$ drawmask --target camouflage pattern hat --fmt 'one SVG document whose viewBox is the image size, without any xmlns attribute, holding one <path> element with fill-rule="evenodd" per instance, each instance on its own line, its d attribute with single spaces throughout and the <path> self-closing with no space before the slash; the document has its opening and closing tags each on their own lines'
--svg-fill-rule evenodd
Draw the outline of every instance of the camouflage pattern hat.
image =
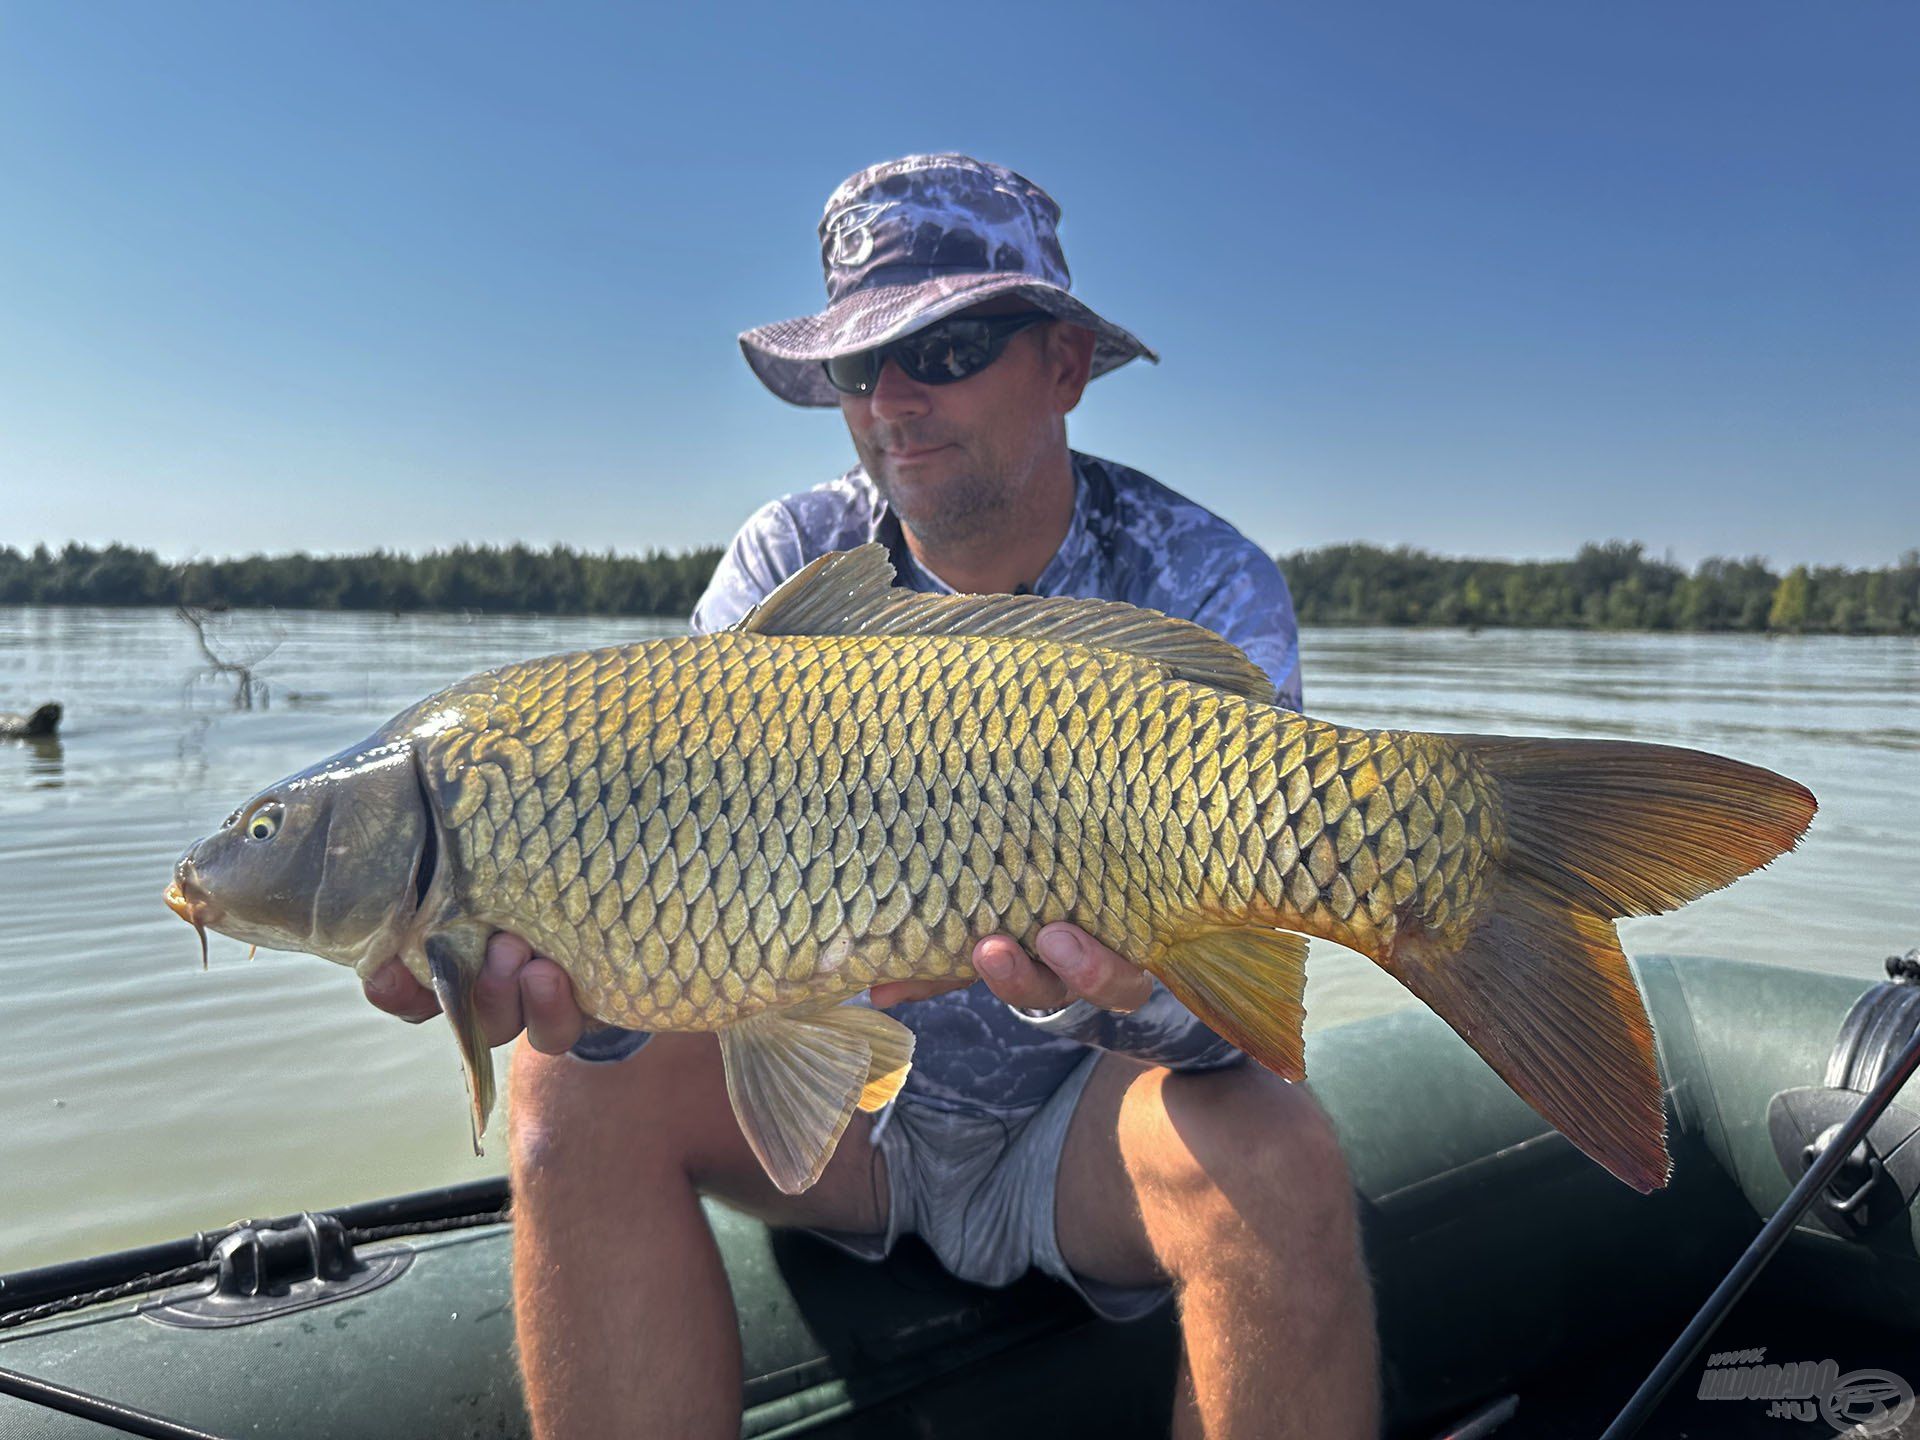
<svg viewBox="0 0 1920 1440">
<path fill-rule="evenodd" d="M 749 365 L 773 393 L 798 406 L 835 406 L 839 397 L 823 373 L 822 360 L 884 345 L 984 300 L 1010 294 L 1095 333 L 1092 373 L 1096 377 L 1140 355 L 1157 362 L 1158 356 L 1133 335 L 1098 315 L 1070 294 L 1071 279 L 1057 235 L 1060 208 L 1043 190 L 1011 170 L 958 154 L 910 156 L 869 167 L 846 179 L 829 198 L 819 230 L 829 307 L 823 312 L 749 330 L 738 338 Z"/>
</svg>

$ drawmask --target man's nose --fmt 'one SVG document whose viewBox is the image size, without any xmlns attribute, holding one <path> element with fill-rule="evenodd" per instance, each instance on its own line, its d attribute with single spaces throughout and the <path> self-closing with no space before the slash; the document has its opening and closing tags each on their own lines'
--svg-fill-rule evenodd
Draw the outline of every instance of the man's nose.
<svg viewBox="0 0 1920 1440">
<path fill-rule="evenodd" d="M 907 377 L 890 357 L 884 360 L 868 400 L 875 418 L 887 420 L 924 415 L 930 407 L 927 387 Z"/>
</svg>

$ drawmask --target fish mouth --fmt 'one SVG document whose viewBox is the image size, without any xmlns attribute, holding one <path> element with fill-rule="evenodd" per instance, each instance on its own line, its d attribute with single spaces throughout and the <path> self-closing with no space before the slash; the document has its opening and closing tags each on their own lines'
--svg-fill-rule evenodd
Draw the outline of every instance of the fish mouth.
<svg viewBox="0 0 1920 1440">
<path fill-rule="evenodd" d="M 211 903 L 199 886 L 189 860 L 183 858 L 163 895 L 164 902 L 178 916 L 193 926 L 198 935 L 202 953 L 202 968 L 206 970 L 208 963 L 207 926 L 217 918 Z"/>
</svg>

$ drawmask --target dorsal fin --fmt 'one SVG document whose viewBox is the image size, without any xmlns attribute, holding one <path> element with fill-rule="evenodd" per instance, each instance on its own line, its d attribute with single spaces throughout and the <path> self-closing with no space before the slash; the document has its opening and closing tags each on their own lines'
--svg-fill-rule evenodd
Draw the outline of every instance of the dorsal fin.
<svg viewBox="0 0 1920 1440">
<path fill-rule="evenodd" d="M 771 635 L 953 635 L 1033 639 L 1123 652 L 1164 664 L 1175 676 L 1267 704 L 1276 698 L 1271 680 L 1239 648 L 1198 624 L 1120 602 L 1028 595 L 932 595 L 894 587 L 892 566 L 884 546 L 872 543 L 818 558 L 792 576 L 734 626 L 735 630 Z"/>
</svg>

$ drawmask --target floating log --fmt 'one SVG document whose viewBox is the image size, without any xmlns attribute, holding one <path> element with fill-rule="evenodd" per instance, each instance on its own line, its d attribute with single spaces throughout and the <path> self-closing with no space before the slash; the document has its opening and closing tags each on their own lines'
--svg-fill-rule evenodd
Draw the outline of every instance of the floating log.
<svg viewBox="0 0 1920 1440">
<path fill-rule="evenodd" d="M 62 707 L 56 702 L 47 702 L 28 714 L 0 712 L 0 738 L 40 738 L 55 735 L 62 716 Z"/>
</svg>

